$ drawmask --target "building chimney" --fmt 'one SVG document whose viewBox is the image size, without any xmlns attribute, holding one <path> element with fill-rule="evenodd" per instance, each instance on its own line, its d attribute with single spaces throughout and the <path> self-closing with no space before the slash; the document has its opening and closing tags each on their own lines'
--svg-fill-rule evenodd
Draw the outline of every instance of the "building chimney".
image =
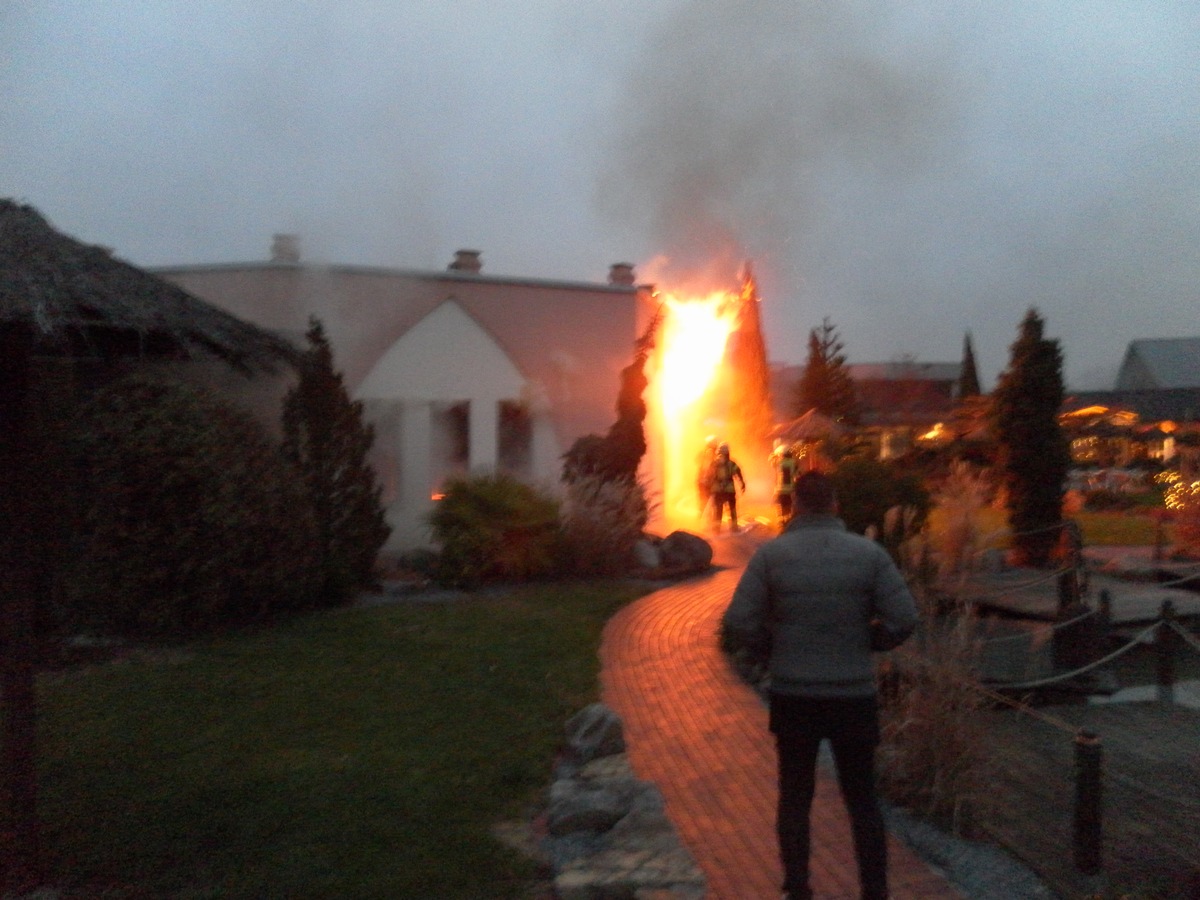
<svg viewBox="0 0 1200 900">
<path fill-rule="evenodd" d="M 299 236 L 295 234 L 284 234 L 278 233 L 273 235 L 270 260 L 274 263 L 290 263 L 294 264 L 300 262 L 300 243 Z"/>
<path fill-rule="evenodd" d="M 635 282 L 634 266 L 631 263 L 615 263 L 611 265 L 608 280 L 610 285 L 629 286 L 633 286 Z"/>
<path fill-rule="evenodd" d="M 448 265 L 448 271 L 463 272 L 469 274 L 479 274 L 482 266 L 480 258 L 480 251 L 465 249 L 461 249 L 456 251 L 454 260 Z"/>
</svg>

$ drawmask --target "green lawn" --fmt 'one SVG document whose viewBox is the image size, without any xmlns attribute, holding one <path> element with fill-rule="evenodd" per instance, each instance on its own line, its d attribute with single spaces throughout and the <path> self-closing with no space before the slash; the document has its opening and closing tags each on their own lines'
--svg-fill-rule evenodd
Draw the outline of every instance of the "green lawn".
<svg viewBox="0 0 1200 900">
<path fill-rule="evenodd" d="M 1085 544 L 1101 546 L 1145 546 L 1155 544 L 1155 520 L 1144 511 L 1130 511 L 1125 512 L 1080 512 L 1071 517 L 1078 521 L 1082 530 Z"/>
<path fill-rule="evenodd" d="M 483 594 L 441 605 L 409 603 L 315 614 L 279 626 L 42 678 L 40 689 L 41 812 L 49 861 L 68 897 L 487 898 L 516 896 L 532 874 L 531 865 L 495 842 L 488 831 L 493 823 L 521 813 L 547 783 L 566 717 L 597 697 L 599 635 L 608 616 L 643 591 L 632 584 L 530 586 L 505 594 Z"/>
<path fill-rule="evenodd" d="M 1068 516 L 1079 523 L 1086 545 L 1101 546 L 1142 546 L 1153 545 L 1155 538 L 1155 521 L 1144 509 L 1117 512 L 1081 512 Z M 982 539 L 991 538 L 988 546 L 1007 546 L 1007 529 L 1006 510 L 987 508 L 979 511 L 975 521 Z M 930 515 L 930 525 L 935 533 L 941 526 L 939 513 L 935 509 Z"/>
</svg>

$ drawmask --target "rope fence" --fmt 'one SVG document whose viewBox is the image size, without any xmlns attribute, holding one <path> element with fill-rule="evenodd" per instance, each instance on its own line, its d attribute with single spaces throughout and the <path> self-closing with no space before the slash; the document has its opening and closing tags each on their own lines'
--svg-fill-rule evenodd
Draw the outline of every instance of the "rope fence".
<svg viewBox="0 0 1200 900">
<path fill-rule="evenodd" d="M 1082 675 L 1087 674 L 1117 659 L 1141 645 L 1142 639 L 1156 633 L 1160 624 L 1157 622 L 1145 629 L 1123 646 L 1103 657 L 1081 667 L 1045 678 L 1031 681 L 1019 682 L 992 682 L 991 687 L 1002 687 L 1009 690 L 1029 690 L 1072 681 Z"/>
<path fill-rule="evenodd" d="M 1178 705 L 1177 678 L 1183 655 L 1200 653 L 1200 637 L 1179 616 L 1171 599 L 1163 600 L 1156 619 L 1119 634 L 1113 631 L 1111 596 L 1103 590 L 1096 602 L 1087 601 L 1089 568 L 1077 528 L 1065 534 L 1057 569 L 970 595 L 970 604 L 1011 596 L 1013 609 L 1022 609 L 1018 594 L 1057 582 L 1058 619 L 1014 634 L 977 635 L 971 643 L 974 662 L 974 690 L 987 701 L 975 715 L 984 717 L 990 776 L 989 791 L 995 799 L 984 831 L 1034 867 L 1066 896 L 1098 896 L 1105 885 L 1153 884 L 1156 897 L 1200 898 L 1200 793 L 1200 755 L 1196 751 L 1196 714 Z M 1094 705 L 1082 702 L 1084 695 L 1114 693 L 1118 689 L 1109 667 L 1139 649 L 1153 653 L 1149 699 L 1158 703 Z M 1197 587 L 1200 565 L 1170 565 L 1170 579 L 1159 581 L 1168 571 L 1157 554 L 1148 564 L 1156 588 Z M 987 662 L 1012 663 L 1012 673 L 988 669 Z M 987 619 L 991 626 L 1005 628 L 1003 619 Z M 1029 646 L 1022 662 L 1020 642 Z M 976 558 L 995 549 L 978 550 Z"/>
<path fill-rule="evenodd" d="M 1071 627 L 1100 615 L 1100 610 L 1090 609 L 1085 612 L 1065 621 L 1046 626 L 1051 632 L 1061 630 Z M 1028 641 L 1028 634 L 1024 634 L 1005 635 L 981 639 L 981 645 L 992 646 L 1007 642 Z"/>
<path fill-rule="evenodd" d="M 1172 587 L 1189 584 L 1200 577 L 1200 563 L 1199 565 L 1186 567 L 1184 571 L 1195 570 L 1192 574 L 1186 574 L 1166 581 L 1156 582 L 1158 587 Z"/>
<path fill-rule="evenodd" d="M 1041 678 L 1018 681 L 978 681 L 973 687 L 996 708 L 1008 709 L 1046 732 L 1040 737 L 1027 734 L 1016 742 L 1033 756 L 1018 758 L 1005 742 L 997 741 L 995 761 L 1032 799 L 1024 801 L 1046 814 L 1061 808 L 1066 818 L 1060 821 L 1039 821 L 1036 837 L 1010 816 L 998 815 L 996 829 L 1003 843 L 1024 846 L 1027 853 L 1075 874 L 1057 872 L 1057 882 L 1094 886 L 1112 878 L 1139 877 L 1179 881 L 1180 873 L 1200 879 L 1200 849 L 1191 838 L 1200 828 L 1200 797 L 1188 792 L 1200 771 L 1200 765 L 1164 775 L 1162 758 L 1195 758 L 1194 743 L 1186 747 L 1163 732 L 1131 748 L 1128 735 L 1111 734 L 1108 741 L 1100 730 L 1069 721 L 1064 715 L 1086 720 L 1086 706 L 1062 707 L 1052 711 L 1035 706 L 1040 691 L 1066 686 L 1139 648 L 1152 647 L 1157 657 L 1157 712 L 1170 718 L 1169 707 L 1175 700 L 1176 661 L 1180 653 L 1200 653 L 1200 639 L 1179 621 L 1171 601 L 1165 600 L 1157 619 L 1122 641 L 1120 645 L 1085 663 Z M 1106 620 L 1102 611 L 1093 609 L 1051 626 L 1052 640 L 1091 619 Z M 1044 776 L 1070 768 L 1067 779 Z M 1194 894 L 1167 892 L 1164 897 L 1190 897 Z M 1189 881 L 1178 888 L 1182 893 L 1194 889 Z M 1044 767 L 1042 776 L 1029 766 Z M 1173 739 L 1175 747 L 1162 745 Z"/>
<path fill-rule="evenodd" d="M 995 590 L 979 594 L 978 598 L 1002 597 L 1016 590 L 1023 590 L 1053 581 L 1065 574 L 1075 571 L 1074 566 L 1066 566 L 1059 569 L 1054 570 L 1045 575 L 1026 581 L 1007 585 Z"/>
</svg>

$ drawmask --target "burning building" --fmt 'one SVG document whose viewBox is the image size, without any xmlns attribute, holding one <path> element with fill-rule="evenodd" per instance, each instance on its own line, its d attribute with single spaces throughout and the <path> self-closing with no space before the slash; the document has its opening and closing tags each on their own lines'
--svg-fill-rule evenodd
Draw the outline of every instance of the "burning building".
<svg viewBox="0 0 1200 900">
<path fill-rule="evenodd" d="M 647 366 L 647 455 L 641 473 L 666 527 L 697 526 L 695 458 L 708 434 L 730 442 L 755 495 L 769 495 L 768 432 L 770 424 L 767 367 L 754 279 L 747 266 L 739 286 L 697 298 L 673 298 L 637 281 L 632 264 L 613 264 L 606 284 L 486 275 L 479 251 L 461 249 L 443 272 L 308 264 L 295 237 L 277 234 L 268 261 L 162 268 L 157 274 L 216 306 L 301 344 L 310 315 L 321 318 L 350 395 L 361 401 L 377 436 L 372 456 L 393 531 L 386 551 L 397 552 L 429 544 L 427 517 L 448 477 L 497 470 L 551 490 L 558 489 L 563 455 L 583 435 L 605 433 L 613 422 L 622 369 L 631 363 L 635 344 L 658 315 L 655 351 Z M 286 384 L 258 385 L 245 397 L 268 422 L 276 415 Z"/>
<path fill-rule="evenodd" d="M 321 318 L 349 392 L 362 402 L 377 435 L 372 457 L 394 532 L 386 550 L 397 551 L 429 544 L 425 520 L 447 478 L 471 472 L 504 471 L 551 489 L 558 484 L 562 454 L 583 434 L 604 432 L 611 423 L 620 370 L 630 362 L 635 341 L 651 319 L 656 305 L 650 287 L 637 284 L 631 264 L 612 265 L 607 283 L 583 283 L 486 275 L 478 251 L 460 250 L 444 272 L 307 264 L 294 237 L 277 235 L 269 261 L 165 268 L 156 273 L 195 295 L 242 318 L 301 343 L 310 315 Z M 284 385 L 270 389 L 281 398 Z"/>
</svg>

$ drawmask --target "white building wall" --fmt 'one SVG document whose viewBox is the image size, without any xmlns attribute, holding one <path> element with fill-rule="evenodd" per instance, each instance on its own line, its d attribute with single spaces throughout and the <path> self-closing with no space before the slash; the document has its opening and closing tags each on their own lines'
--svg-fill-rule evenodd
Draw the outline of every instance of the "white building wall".
<svg viewBox="0 0 1200 900">
<path fill-rule="evenodd" d="M 436 445 L 433 420 L 435 407 L 465 402 L 469 404 L 469 455 L 467 467 L 472 473 L 496 470 L 499 444 L 499 408 L 501 401 L 516 402 L 537 393 L 491 336 L 453 300 L 447 300 L 417 324 L 384 353 L 355 393 L 369 411 L 400 404 L 399 425 L 376 439 L 393 441 L 395 448 L 381 447 L 375 458 L 393 459 L 398 471 L 382 476 L 398 485 L 395 499 L 389 504 L 388 519 L 394 530 L 386 549 L 398 550 L 427 545 L 430 539 L 425 525 L 444 466 L 432 458 Z M 531 408 L 533 430 L 531 475 L 536 482 L 549 485 L 557 482 L 561 452 L 547 408 L 535 403 Z"/>
</svg>

